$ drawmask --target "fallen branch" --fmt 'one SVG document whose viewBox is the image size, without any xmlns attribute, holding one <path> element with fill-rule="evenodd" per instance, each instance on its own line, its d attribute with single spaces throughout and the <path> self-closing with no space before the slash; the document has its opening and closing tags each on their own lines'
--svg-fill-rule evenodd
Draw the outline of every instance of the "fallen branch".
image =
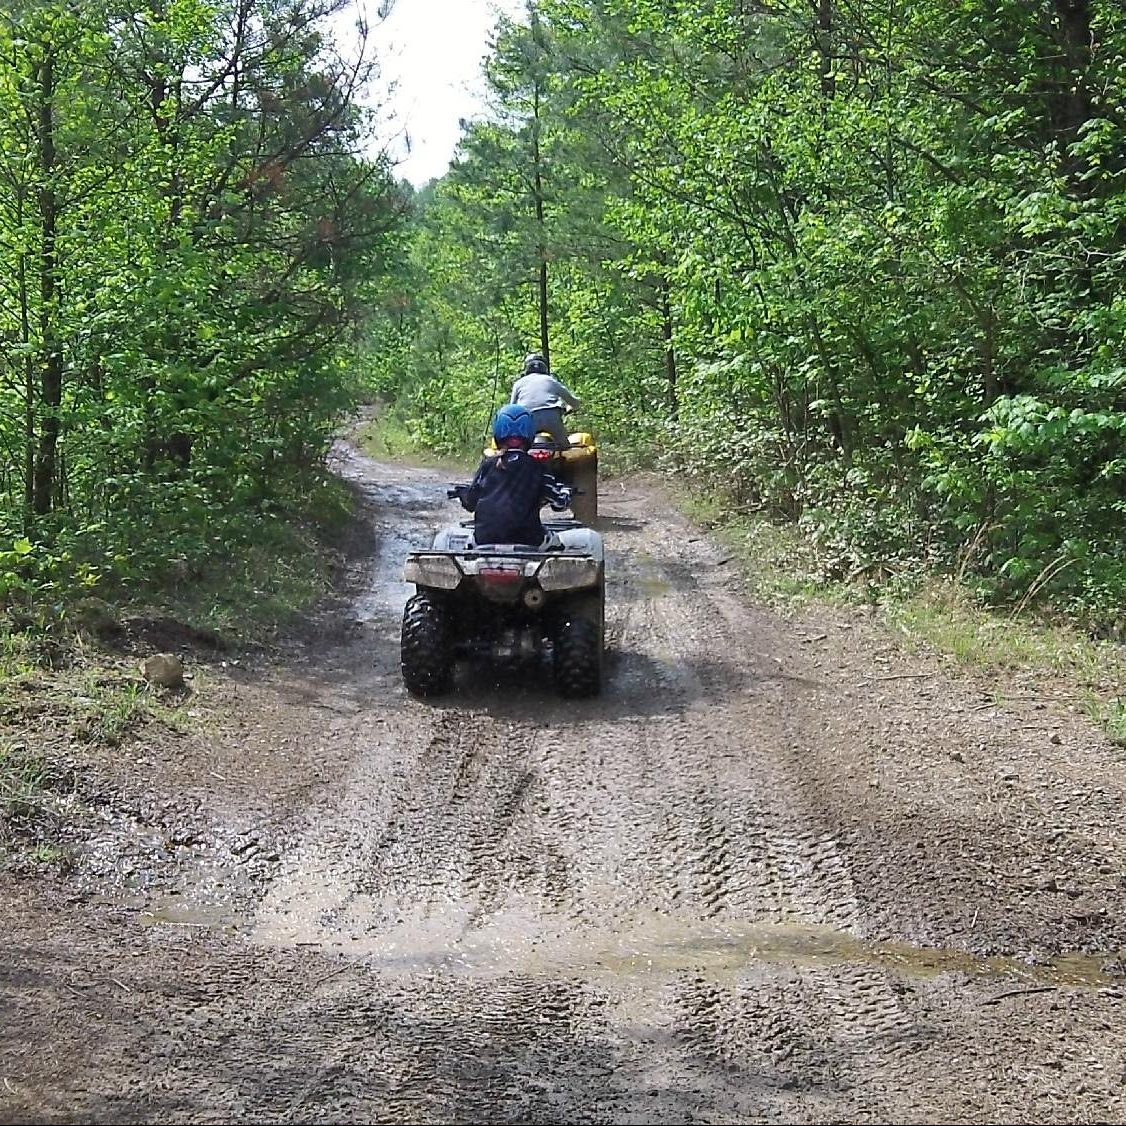
<svg viewBox="0 0 1126 1126">
<path fill-rule="evenodd" d="M 1012 990 L 1003 992 L 993 997 L 982 1002 L 983 1005 L 990 1005 L 999 1003 L 1002 1000 L 1016 996 L 1036 994 L 1054 991 L 1056 986 L 1041 986 Z"/>
<path fill-rule="evenodd" d="M 915 679 L 932 677 L 934 674 L 930 672 L 922 672 L 920 673 L 912 673 L 894 674 L 876 677 L 869 677 L 859 682 L 858 686 L 861 687 L 874 683 L 891 681 L 903 679 Z"/>
<path fill-rule="evenodd" d="M 318 988 L 331 979 L 353 968 L 351 965 L 346 965 L 330 972 L 317 979 L 314 984 L 314 988 Z"/>
</svg>

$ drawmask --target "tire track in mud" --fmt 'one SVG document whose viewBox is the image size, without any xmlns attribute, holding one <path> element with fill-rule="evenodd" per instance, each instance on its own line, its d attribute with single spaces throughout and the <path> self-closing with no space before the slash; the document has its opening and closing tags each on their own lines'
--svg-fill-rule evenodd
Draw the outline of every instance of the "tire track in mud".
<svg viewBox="0 0 1126 1126">
<path fill-rule="evenodd" d="M 318 825 L 284 866 L 260 912 L 258 928 L 263 940 L 337 944 L 360 950 L 372 945 L 409 950 L 405 929 L 417 925 L 420 957 L 432 953 L 434 927 L 451 938 L 489 910 L 505 889 L 507 877 L 526 878 L 526 865 L 513 864 L 505 838 L 535 791 L 535 776 L 527 767 L 528 742 L 516 732 L 506 732 L 504 738 L 471 738 L 459 715 L 438 712 L 426 716 L 425 733 L 388 723 L 381 747 L 388 760 L 380 771 L 365 757 L 345 784 L 341 804 L 322 812 Z M 320 905 L 311 918 L 310 905 Z"/>
<path fill-rule="evenodd" d="M 888 1081 L 909 1089 L 927 1077 L 914 1066 L 916 1056 L 934 1039 L 934 1030 L 908 1011 L 899 994 L 909 994 L 907 987 L 874 970 L 843 964 L 827 969 L 796 969 L 781 973 L 756 968 L 725 983 L 705 977 L 684 978 L 675 988 L 676 1003 L 683 1012 L 678 1037 L 690 1052 L 723 1073 L 738 1073 L 752 1066 L 769 1079 L 774 1112 L 784 1118 L 808 1116 L 821 1103 L 823 1112 L 841 1120 L 865 1120 L 880 1114 L 886 1121 L 897 1097 Z M 899 1109 L 904 1121 L 911 1120 L 904 1104 Z"/>
<path fill-rule="evenodd" d="M 783 767 L 787 747 L 802 737 L 773 700 L 779 674 L 773 663 L 752 653 L 749 660 L 741 657 L 747 646 L 747 620 L 736 618 L 722 593 L 701 592 L 700 585 L 677 576 L 692 575 L 704 561 L 673 559 L 665 577 L 664 560 L 648 559 L 640 581 L 664 588 L 664 597 L 650 601 L 638 642 L 651 652 L 667 647 L 675 667 L 668 680 L 684 731 L 670 739 L 665 731 L 646 732 L 677 753 L 664 778 L 696 780 L 691 792 L 679 799 L 677 821 L 685 827 L 696 861 L 687 866 L 694 886 L 702 888 L 707 916 L 792 918 L 851 931 L 858 926 L 858 907 L 851 879 L 830 834 L 818 826 L 802 797 L 796 777 L 787 776 Z M 700 613 L 722 607 L 722 614 Z"/>
<path fill-rule="evenodd" d="M 684 657 L 714 652 L 730 655 L 725 662 L 707 660 L 697 672 L 688 661 L 676 673 L 686 714 L 677 718 L 694 735 L 693 746 L 676 737 L 664 745 L 689 750 L 668 773 L 672 778 L 703 774 L 693 791 L 671 799 L 683 852 L 692 858 L 684 867 L 694 909 L 706 919 L 755 920 L 810 924 L 847 932 L 859 930 L 860 914 L 851 876 L 834 840 L 806 811 L 797 785 L 782 769 L 786 748 L 796 735 L 771 706 L 772 688 L 782 678 L 766 661 L 730 659 L 744 650 L 746 617 L 733 613 L 722 593 L 707 602 L 726 611 L 710 619 L 706 642 L 701 644 L 696 610 L 680 594 L 687 584 L 668 580 L 679 597 L 666 597 L 646 618 L 639 636 L 648 647 L 678 638 Z M 918 1050 L 927 1037 L 905 1011 L 895 986 L 879 971 L 843 965 L 830 972 L 794 972 L 800 988 L 779 990 L 764 1004 L 763 989 L 770 995 L 772 976 L 733 989 L 703 977 L 676 989 L 678 1036 L 694 1054 L 737 1076 L 753 1060 L 785 1091 L 799 1092 L 817 1084 L 835 1092 L 835 1115 L 850 1114 L 844 1092 L 856 1086 L 846 1073 L 888 1067 L 889 1057 Z M 729 693 L 742 687 L 745 696 L 717 717 L 709 705 L 716 689 Z M 793 1096 L 774 1096 L 774 1111 L 797 1114 Z M 842 1047 L 862 1045 L 862 1059 L 842 1062 Z"/>
</svg>

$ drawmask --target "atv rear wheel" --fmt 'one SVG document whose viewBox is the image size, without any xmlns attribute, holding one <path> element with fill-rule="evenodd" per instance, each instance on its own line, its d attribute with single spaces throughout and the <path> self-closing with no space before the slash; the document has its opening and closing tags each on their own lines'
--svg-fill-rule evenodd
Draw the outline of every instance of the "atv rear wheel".
<svg viewBox="0 0 1126 1126">
<path fill-rule="evenodd" d="M 598 695 L 601 691 L 603 634 L 600 623 L 581 616 L 574 616 L 561 621 L 554 638 L 554 667 L 556 686 L 562 696 L 573 698 Z"/>
<path fill-rule="evenodd" d="M 449 691 L 453 682 L 453 658 L 449 644 L 449 614 L 445 606 L 430 594 L 420 591 L 409 599 L 404 609 L 401 637 L 401 669 L 405 686 L 411 694 L 422 697 L 436 696 Z"/>
</svg>

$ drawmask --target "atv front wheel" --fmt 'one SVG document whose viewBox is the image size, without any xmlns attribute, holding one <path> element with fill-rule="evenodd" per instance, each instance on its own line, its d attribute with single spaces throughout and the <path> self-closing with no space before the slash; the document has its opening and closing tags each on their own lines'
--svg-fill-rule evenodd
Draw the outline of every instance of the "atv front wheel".
<svg viewBox="0 0 1126 1126">
<path fill-rule="evenodd" d="M 561 695 L 572 698 L 593 696 L 601 693 L 603 632 L 597 623 L 584 617 L 573 617 L 562 622 L 554 639 L 554 667 L 556 686 Z"/>
<path fill-rule="evenodd" d="M 404 609 L 401 637 L 401 669 L 405 686 L 411 694 L 422 697 L 436 696 L 449 691 L 453 682 L 453 659 L 449 644 L 449 615 L 447 609 L 429 593 L 419 592 L 409 599 Z"/>
</svg>

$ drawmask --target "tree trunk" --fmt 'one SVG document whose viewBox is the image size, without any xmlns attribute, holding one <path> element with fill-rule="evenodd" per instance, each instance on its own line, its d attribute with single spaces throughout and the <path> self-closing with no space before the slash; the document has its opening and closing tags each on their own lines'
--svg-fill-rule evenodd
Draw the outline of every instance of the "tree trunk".
<svg viewBox="0 0 1126 1126">
<path fill-rule="evenodd" d="M 54 111 L 56 56 L 54 46 L 47 43 L 37 74 L 37 133 L 41 179 L 39 202 L 41 233 L 39 270 L 40 285 L 39 332 L 40 337 L 39 382 L 39 402 L 41 421 L 32 485 L 32 507 L 35 515 L 46 515 L 53 507 L 63 379 L 62 356 L 57 337 L 58 269 L 57 232 L 58 202 L 53 183 L 56 159 Z"/>
<path fill-rule="evenodd" d="M 1058 130 L 1065 135 L 1065 143 L 1070 143 L 1075 139 L 1079 129 L 1090 118 L 1091 106 L 1087 75 L 1091 60 L 1091 0 L 1054 0 L 1059 28 L 1059 44 L 1064 63 L 1064 72 L 1061 79 L 1061 88 L 1053 108 L 1053 116 Z"/>
<path fill-rule="evenodd" d="M 24 357 L 24 455 L 23 478 L 23 531 L 29 532 L 33 523 L 36 420 L 36 408 L 35 363 L 29 348 Z M 21 251 L 18 263 L 17 280 L 19 295 L 20 323 L 20 341 L 26 348 L 31 342 L 30 296 L 28 285 L 27 254 Z M 17 223 L 22 226 L 24 219 L 24 193 L 21 186 L 17 196 Z"/>
<path fill-rule="evenodd" d="M 670 285 L 667 277 L 661 280 L 661 297 L 662 331 L 668 403 L 671 417 L 675 422 L 678 418 L 679 408 L 677 377 L 677 362 L 674 344 L 674 327 L 671 303 Z"/>
<path fill-rule="evenodd" d="M 833 7 L 832 0 L 815 0 L 817 15 L 817 32 L 816 39 L 819 58 L 819 70 L 822 96 L 827 100 L 831 100 L 836 92 L 832 46 L 833 16 Z"/>
<path fill-rule="evenodd" d="M 996 316 L 993 306 L 988 304 L 982 316 L 982 339 L 980 348 L 983 380 L 984 406 L 988 409 L 998 397 L 998 392 L 995 368 L 995 338 Z"/>
<path fill-rule="evenodd" d="M 548 273 L 545 216 L 540 140 L 540 86 L 538 76 L 535 81 L 533 96 L 533 115 L 532 128 L 534 201 L 537 237 L 539 326 L 540 332 L 540 349 L 550 370 L 550 355 L 548 309 Z"/>
</svg>

